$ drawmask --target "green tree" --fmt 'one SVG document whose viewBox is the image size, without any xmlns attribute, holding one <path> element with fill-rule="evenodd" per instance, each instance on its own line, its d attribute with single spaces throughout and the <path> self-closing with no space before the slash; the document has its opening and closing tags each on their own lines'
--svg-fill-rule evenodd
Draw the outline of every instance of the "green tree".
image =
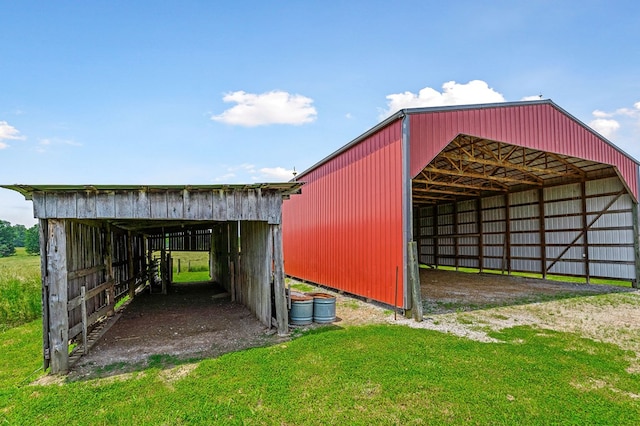
<svg viewBox="0 0 640 426">
<path fill-rule="evenodd" d="M 25 247 L 25 237 L 27 229 L 24 225 L 18 224 L 17 224 L 12 227 L 13 228 L 14 236 L 14 246 L 17 247 Z"/>
<path fill-rule="evenodd" d="M 9 222 L 0 220 L 0 257 L 6 257 L 11 255 L 15 253 L 14 236 L 13 228 Z"/>
<path fill-rule="evenodd" d="M 27 254 L 39 254 L 40 252 L 39 230 L 39 226 L 37 224 L 26 230 L 25 239 L 25 246 Z"/>
</svg>

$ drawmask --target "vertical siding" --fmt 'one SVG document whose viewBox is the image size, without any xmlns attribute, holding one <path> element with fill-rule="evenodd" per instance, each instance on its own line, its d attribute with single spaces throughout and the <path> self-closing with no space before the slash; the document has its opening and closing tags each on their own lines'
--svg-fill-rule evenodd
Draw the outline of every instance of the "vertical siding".
<svg viewBox="0 0 640 426">
<path fill-rule="evenodd" d="M 293 196 L 283 204 L 283 234 L 285 273 L 289 275 L 389 304 L 395 304 L 396 267 L 398 267 L 398 286 L 397 301 L 400 306 L 403 300 L 403 272 L 402 163 L 401 122 L 397 120 L 299 179 L 305 183 L 301 194 Z"/>
<path fill-rule="evenodd" d="M 410 173 L 413 178 L 444 148 L 459 134 L 466 134 L 534 149 L 581 158 L 615 166 L 633 195 L 638 200 L 638 165 L 624 154 L 551 104 L 538 104 L 498 106 L 490 108 L 465 109 L 418 113 L 410 115 L 410 150 L 411 154 Z"/>
</svg>

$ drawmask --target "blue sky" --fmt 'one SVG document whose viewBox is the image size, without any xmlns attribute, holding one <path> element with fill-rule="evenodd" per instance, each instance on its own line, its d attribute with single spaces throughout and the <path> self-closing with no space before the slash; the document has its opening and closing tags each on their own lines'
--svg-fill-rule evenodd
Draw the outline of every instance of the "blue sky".
<svg viewBox="0 0 640 426">
<path fill-rule="evenodd" d="M 386 115 L 402 107 L 523 100 L 543 95 L 604 135 L 628 153 L 640 159 L 640 2 L 632 1 L 286 1 L 0 1 L 0 184 L 207 184 L 289 180 L 293 168 L 304 170 L 378 123 Z M 0 189 L 0 219 L 29 226 L 34 223 L 31 203 L 11 191 Z"/>
</svg>

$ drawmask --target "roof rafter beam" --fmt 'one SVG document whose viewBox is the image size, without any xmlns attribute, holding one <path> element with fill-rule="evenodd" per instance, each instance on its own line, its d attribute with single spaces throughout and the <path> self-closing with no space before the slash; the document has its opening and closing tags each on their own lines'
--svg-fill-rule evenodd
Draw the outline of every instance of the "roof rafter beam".
<svg viewBox="0 0 640 426">
<path fill-rule="evenodd" d="M 508 191 L 508 187 L 504 185 L 493 186 L 497 182 L 488 182 L 492 185 L 484 186 L 486 185 L 464 184 L 455 182 L 439 181 L 428 178 L 426 179 L 414 179 L 412 182 L 421 184 L 430 185 L 452 187 L 477 190 L 482 191 L 499 191 L 504 192 Z"/>
<path fill-rule="evenodd" d="M 479 191 L 462 191 L 446 190 L 430 188 L 425 189 L 421 188 L 413 188 L 413 191 L 421 193 L 426 193 L 431 194 L 431 193 L 451 195 L 457 195 L 455 196 L 463 195 L 479 196 Z"/>
<path fill-rule="evenodd" d="M 458 155 L 450 153 L 441 153 L 440 155 L 452 161 L 461 161 L 472 162 L 492 166 L 506 168 L 519 171 L 531 175 L 532 173 L 551 174 L 561 176 L 566 176 L 567 173 L 552 169 L 548 169 L 525 165 L 521 165 L 509 162 L 509 161 L 498 162 L 476 157 L 472 157 L 467 154 L 463 155 Z M 536 175 L 535 179 L 540 179 Z"/>
<path fill-rule="evenodd" d="M 465 172 L 464 175 L 465 177 L 481 179 L 485 179 L 490 181 L 506 183 L 519 184 L 526 184 L 534 186 L 542 186 L 542 181 L 540 180 L 533 181 L 524 179 L 514 178 L 503 176 L 492 176 L 475 173 Z M 452 176 L 460 176 L 463 174 L 450 170 L 440 169 L 433 167 L 428 167 L 423 169 L 430 173 Z"/>
</svg>

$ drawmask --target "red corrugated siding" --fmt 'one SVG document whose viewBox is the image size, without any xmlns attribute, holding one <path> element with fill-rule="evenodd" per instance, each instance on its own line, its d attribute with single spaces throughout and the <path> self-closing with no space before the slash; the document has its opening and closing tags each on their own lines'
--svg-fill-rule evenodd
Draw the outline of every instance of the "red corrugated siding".
<svg viewBox="0 0 640 426">
<path fill-rule="evenodd" d="M 393 305 L 397 265 L 398 269 L 398 305 L 402 305 L 403 299 L 402 174 L 401 121 L 396 121 L 344 152 L 300 178 L 305 184 L 300 195 L 294 195 L 283 204 L 283 234 L 285 273 L 293 276 Z"/>
<path fill-rule="evenodd" d="M 572 156 L 615 166 L 636 199 L 638 198 L 638 165 L 614 147 L 550 104 L 534 104 L 518 106 L 513 105 L 491 108 L 465 109 L 459 110 L 418 113 L 410 115 L 410 173 L 413 178 L 444 148 L 460 133 L 484 138 L 539 150 Z"/>
</svg>

